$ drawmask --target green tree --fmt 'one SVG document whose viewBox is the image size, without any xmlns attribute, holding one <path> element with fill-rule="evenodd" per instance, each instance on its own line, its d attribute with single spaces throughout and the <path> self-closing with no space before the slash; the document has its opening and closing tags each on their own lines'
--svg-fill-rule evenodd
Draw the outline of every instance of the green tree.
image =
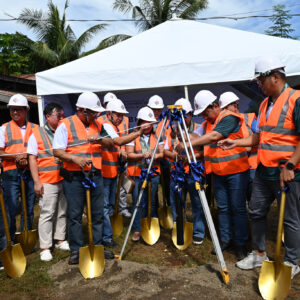
<svg viewBox="0 0 300 300">
<path fill-rule="evenodd" d="M 76 59 L 80 57 L 82 50 L 95 34 L 104 29 L 108 25 L 104 24 L 98 24 L 93 26 L 88 29 L 77 38 L 76 37 L 70 25 L 67 25 L 66 18 L 66 11 L 69 5 L 69 0 L 66 0 L 63 13 L 61 18 L 58 8 L 53 4 L 52 0 L 48 1 L 48 10 L 45 14 L 42 10 L 29 9 L 27 8 L 23 9 L 18 19 L 19 22 L 25 25 L 37 35 L 38 41 L 34 43 L 31 47 L 34 56 L 45 62 L 47 68 L 54 67 Z"/>
<path fill-rule="evenodd" d="M 292 27 L 291 24 L 288 23 L 289 21 L 292 17 L 287 14 L 291 11 L 285 9 L 285 5 L 281 5 L 279 4 L 273 6 L 273 15 L 270 19 L 273 23 L 273 25 L 268 28 L 265 32 L 268 35 L 285 38 L 297 39 L 297 37 L 294 37 L 290 35 L 295 31 Z"/>
<path fill-rule="evenodd" d="M 139 6 L 133 5 L 132 1 L 128 0 L 115 0 L 112 8 L 120 11 L 124 13 L 124 14 L 131 13 L 132 18 L 136 20 L 136 26 L 142 31 L 149 29 L 158 25 L 172 18 L 172 14 L 176 14 L 177 17 L 185 19 L 192 18 L 196 17 L 199 12 L 207 7 L 208 0 L 139 0 Z"/>
</svg>

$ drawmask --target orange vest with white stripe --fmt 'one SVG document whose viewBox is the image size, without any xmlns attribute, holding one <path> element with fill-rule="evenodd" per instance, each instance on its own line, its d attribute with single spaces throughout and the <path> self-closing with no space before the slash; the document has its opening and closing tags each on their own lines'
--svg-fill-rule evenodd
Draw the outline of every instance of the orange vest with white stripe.
<svg viewBox="0 0 300 300">
<path fill-rule="evenodd" d="M 67 129 L 68 135 L 68 142 L 66 152 L 76 156 L 85 157 L 87 160 L 92 161 L 93 166 L 97 169 L 101 170 L 102 166 L 101 151 L 101 146 L 98 144 L 90 144 L 88 141 L 88 136 L 95 136 L 100 135 L 102 124 L 95 121 L 90 124 L 89 123 L 88 132 L 87 132 L 86 128 L 77 115 L 74 115 L 69 117 L 62 120 L 65 125 Z M 63 162 L 64 168 L 70 171 L 81 171 L 81 168 L 76 164 L 72 162 Z M 88 170 L 92 167 L 89 165 L 84 168 L 84 170 Z"/>
<path fill-rule="evenodd" d="M 140 176 L 142 168 L 147 167 L 148 166 L 143 166 L 142 161 L 137 162 L 133 162 L 129 161 L 128 163 L 127 170 L 127 174 L 130 176 Z M 157 142 L 157 138 L 156 134 L 151 133 L 150 136 L 148 143 L 150 142 L 150 152 L 152 152 L 153 153 Z M 138 137 L 134 142 L 135 144 L 134 149 L 134 153 L 143 153 L 140 139 L 142 137 Z M 160 165 L 159 161 L 154 160 L 153 163 L 152 168 L 157 168 L 156 170 L 160 175 Z"/>
<path fill-rule="evenodd" d="M 5 130 L 4 137 L 5 135 L 5 151 L 7 154 L 22 153 L 27 153 L 27 145 L 29 138 L 32 133 L 32 129 L 37 126 L 39 126 L 35 124 L 30 122 L 27 122 L 24 138 L 23 140 L 23 138 L 20 127 L 17 125 L 15 121 L 11 120 L 11 121 L 2 125 L 6 127 Z M 17 168 L 16 166 L 16 162 L 13 160 L 3 160 L 3 171 L 13 170 Z"/>
<path fill-rule="evenodd" d="M 123 119 L 121 123 L 118 127 L 119 132 L 121 136 L 124 136 L 128 134 L 129 128 L 129 118 L 125 116 L 123 116 Z M 99 123 L 103 123 L 107 121 L 109 121 L 106 115 L 106 114 L 97 118 L 97 120 Z"/>
<path fill-rule="evenodd" d="M 207 174 L 211 172 L 215 174 L 223 176 L 237 173 L 245 171 L 249 169 L 248 156 L 247 152 L 245 147 L 236 147 L 232 149 L 228 150 L 223 150 L 217 146 L 217 143 L 215 143 L 204 146 L 204 155 L 206 172 Z M 206 134 L 214 130 L 218 123 L 225 117 L 231 115 L 235 116 L 240 119 L 241 125 L 238 132 L 229 134 L 228 138 L 232 139 L 236 139 L 243 138 L 242 127 L 243 118 L 236 114 L 227 110 L 222 110 L 218 116 L 214 124 L 206 121 L 203 122 L 203 133 Z"/>
<path fill-rule="evenodd" d="M 242 128 L 244 137 L 248 137 L 248 136 L 253 134 L 251 128 L 253 120 L 257 118 L 256 117 L 255 113 L 245 113 L 240 115 L 244 118 L 244 120 Z M 251 148 L 250 155 L 248 152 L 248 160 L 250 169 L 256 169 L 258 164 L 257 159 L 258 161 L 257 154 L 258 147 L 256 146 L 252 147 Z"/>
<path fill-rule="evenodd" d="M 165 129 L 164 127 L 161 137 L 163 140 L 164 141 L 166 140 L 166 136 L 168 136 L 171 132 L 171 127 L 170 127 L 167 129 L 169 123 L 168 119 L 165 125 Z M 158 124 L 156 130 L 156 136 L 158 137 L 161 130 L 163 124 L 163 120 L 161 120 Z"/>
<path fill-rule="evenodd" d="M 267 167 L 278 167 L 280 160 L 289 160 L 295 151 L 300 139 L 299 133 L 297 133 L 293 119 L 293 112 L 296 100 L 300 97 L 300 91 L 297 91 L 287 87 L 281 94 L 276 101 L 268 118 L 266 117 L 268 102 L 268 97 L 261 104 L 259 111 L 259 121 L 260 139 L 258 147 L 258 161 Z M 300 163 L 296 165 L 296 169 L 300 169 Z"/>
<path fill-rule="evenodd" d="M 52 145 L 48 137 L 44 128 L 42 127 L 34 127 L 33 132 L 34 136 L 37 142 L 38 148 L 38 154 L 37 159 L 39 178 L 42 183 L 55 183 L 59 182 L 64 179 L 59 175 L 59 171 L 60 167 L 56 159 L 53 155 Z"/>
</svg>

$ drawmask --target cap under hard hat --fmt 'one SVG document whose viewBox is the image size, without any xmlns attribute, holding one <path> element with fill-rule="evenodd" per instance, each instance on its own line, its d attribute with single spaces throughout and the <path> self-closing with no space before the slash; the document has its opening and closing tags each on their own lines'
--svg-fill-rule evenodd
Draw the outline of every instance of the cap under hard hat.
<svg viewBox="0 0 300 300">
<path fill-rule="evenodd" d="M 124 104 L 121 100 L 117 99 L 113 100 L 115 101 L 109 101 L 106 107 L 106 111 L 110 111 L 115 112 L 126 114 L 129 113 L 126 109 Z"/>
<path fill-rule="evenodd" d="M 148 107 L 144 107 L 139 110 L 137 114 L 137 119 L 140 119 L 146 121 L 152 122 L 156 122 L 156 118 L 155 118 L 153 110 L 150 107 L 146 106 Z"/>
<path fill-rule="evenodd" d="M 229 105 L 230 104 L 239 101 L 239 97 L 234 93 L 230 91 L 226 92 L 225 92 L 220 95 L 219 102 L 220 108 L 222 109 Z"/>
<path fill-rule="evenodd" d="M 104 112 L 105 110 L 102 106 L 99 98 L 95 93 L 91 92 L 83 92 L 78 98 L 76 105 L 77 107 L 89 109 L 96 112 Z"/>
<path fill-rule="evenodd" d="M 206 108 L 214 102 L 217 98 L 211 91 L 207 90 L 200 90 L 196 95 L 194 99 L 194 106 L 195 108 L 194 115 L 198 115 L 203 112 Z"/>
<path fill-rule="evenodd" d="M 277 71 L 282 73 L 285 74 L 284 67 L 285 69 L 285 66 L 278 57 L 272 56 L 263 56 L 258 59 L 255 65 L 255 78 L 256 78 L 260 76 L 269 76 L 271 72 L 276 70 Z"/>
<path fill-rule="evenodd" d="M 10 106 L 20 106 L 29 107 L 27 98 L 24 96 L 20 94 L 16 94 L 14 95 L 10 98 L 8 104 L 7 103 L 8 108 Z"/>
<path fill-rule="evenodd" d="M 181 98 L 177 100 L 174 105 L 181 105 L 183 110 L 185 110 L 186 113 L 192 112 L 193 111 L 190 101 L 184 98 Z"/>
<path fill-rule="evenodd" d="M 163 99 L 159 96 L 157 95 L 155 95 L 151 97 L 150 96 L 147 106 L 153 109 L 163 109 L 164 107 Z"/>
<path fill-rule="evenodd" d="M 117 99 L 116 95 L 113 93 L 110 92 L 106 93 L 104 97 L 103 104 L 110 102 L 112 100 L 113 100 Z"/>
</svg>

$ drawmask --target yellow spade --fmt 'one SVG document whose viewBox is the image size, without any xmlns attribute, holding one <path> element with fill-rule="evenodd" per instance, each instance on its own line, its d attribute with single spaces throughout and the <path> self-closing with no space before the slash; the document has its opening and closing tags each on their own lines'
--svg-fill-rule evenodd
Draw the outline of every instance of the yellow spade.
<svg viewBox="0 0 300 300">
<path fill-rule="evenodd" d="M 280 259 L 281 239 L 282 241 L 283 223 L 284 216 L 286 197 L 286 192 L 282 191 L 280 208 L 276 245 L 275 262 L 269 261 L 263 261 L 262 267 L 260 273 L 258 283 L 260 292 L 263 298 L 269 300 L 278 300 L 285 299 L 288 295 L 290 290 L 291 284 L 291 267 L 281 263 Z"/>
<path fill-rule="evenodd" d="M 91 212 L 91 208 L 90 189 L 86 189 L 87 212 L 88 228 L 89 245 L 79 249 L 79 268 L 81 273 L 84 278 L 94 278 L 99 276 L 103 273 L 105 265 L 104 254 L 104 247 L 101 245 L 94 245 L 93 242 L 92 221 Z"/>
<path fill-rule="evenodd" d="M 24 229 L 21 233 L 17 233 L 15 236 L 16 241 L 21 244 L 21 246 L 25 255 L 30 254 L 33 250 L 37 242 L 37 230 L 28 230 L 27 221 L 27 211 L 26 202 L 25 183 L 21 176 L 21 189 L 22 209 L 23 213 Z"/>
<path fill-rule="evenodd" d="M 123 217 L 122 215 L 118 213 L 119 203 L 120 194 L 120 190 L 123 180 L 124 173 L 121 173 L 118 180 L 117 190 L 115 202 L 115 207 L 113 215 L 111 216 L 110 217 L 111 224 L 113 232 L 113 237 L 119 237 L 123 230 Z"/>
<path fill-rule="evenodd" d="M 151 218 L 151 181 L 149 181 L 148 184 L 148 215 L 146 218 L 142 218 L 141 221 L 141 235 L 143 239 L 146 243 L 150 245 L 154 245 L 158 240 L 160 236 L 160 229 L 159 222 L 158 218 Z"/>
<path fill-rule="evenodd" d="M 9 230 L 6 212 L 3 196 L 3 192 L 1 187 L 0 192 L 0 202 L 2 214 L 5 233 L 6 236 L 7 246 L 6 248 L 0 251 L 0 257 L 5 271 L 7 275 L 13 278 L 21 277 L 25 271 L 26 267 L 26 259 L 21 246 L 22 245 L 18 244 L 12 245 Z"/>
</svg>

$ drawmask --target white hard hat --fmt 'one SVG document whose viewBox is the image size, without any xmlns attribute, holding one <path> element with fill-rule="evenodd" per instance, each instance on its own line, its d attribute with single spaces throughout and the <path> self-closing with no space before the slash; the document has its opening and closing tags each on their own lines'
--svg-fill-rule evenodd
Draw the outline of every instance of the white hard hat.
<svg viewBox="0 0 300 300">
<path fill-rule="evenodd" d="M 217 98 L 211 91 L 207 90 L 200 90 L 196 95 L 194 99 L 194 106 L 195 108 L 194 115 L 198 115 L 203 112 L 206 108 L 214 102 Z"/>
<path fill-rule="evenodd" d="M 151 97 L 150 96 L 147 106 L 153 109 L 163 109 L 164 107 L 163 99 L 159 96 L 157 95 L 155 95 Z"/>
<path fill-rule="evenodd" d="M 185 110 L 186 113 L 192 112 L 193 111 L 190 101 L 184 98 L 181 98 L 177 100 L 174 105 L 181 105 L 183 110 Z"/>
<path fill-rule="evenodd" d="M 110 92 L 106 93 L 104 97 L 103 104 L 110 102 L 112 100 L 113 100 L 117 99 L 116 95 Z"/>
<path fill-rule="evenodd" d="M 96 112 L 104 112 L 105 110 L 102 106 L 99 98 L 95 93 L 91 92 L 84 92 L 79 96 L 77 101 L 76 106 L 82 108 L 86 108 Z"/>
<path fill-rule="evenodd" d="M 124 104 L 121 100 L 117 99 L 116 99 L 113 101 L 108 102 L 107 106 L 106 107 L 106 111 L 110 111 L 115 112 L 126 114 L 129 113 L 126 109 Z"/>
<path fill-rule="evenodd" d="M 27 98 L 24 96 L 20 94 L 16 94 L 14 95 L 10 98 L 8 104 L 7 103 L 8 108 L 10 106 L 18 106 L 29 107 Z"/>
<path fill-rule="evenodd" d="M 285 66 L 280 60 L 278 57 L 270 56 L 263 56 L 265 57 L 260 57 L 257 61 L 255 65 L 255 78 L 259 77 L 260 76 L 266 76 L 270 75 L 270 72 L 275 70 L 285 74 L 284 69 L 283 69 Z"/>
<path fill-rule="evenodd" d="M 230 92 L 225 92 L 221 94 L 219 100 L 219 104 L 221 109 L 225 108 L 226 106 L 232 103 L 239 101 L 239 97 L 235 94 L 233 92 L 229 91 Z"/>
<path fill-rule="evenodd" d="M 147 107 L 144 107 L 140 109 L 137 114 L 137 119 L 140 119 L 146 121 L 152 122 L 156 122 L 156 121 L 153 110 L 151 108 Z"/>
</svg>

